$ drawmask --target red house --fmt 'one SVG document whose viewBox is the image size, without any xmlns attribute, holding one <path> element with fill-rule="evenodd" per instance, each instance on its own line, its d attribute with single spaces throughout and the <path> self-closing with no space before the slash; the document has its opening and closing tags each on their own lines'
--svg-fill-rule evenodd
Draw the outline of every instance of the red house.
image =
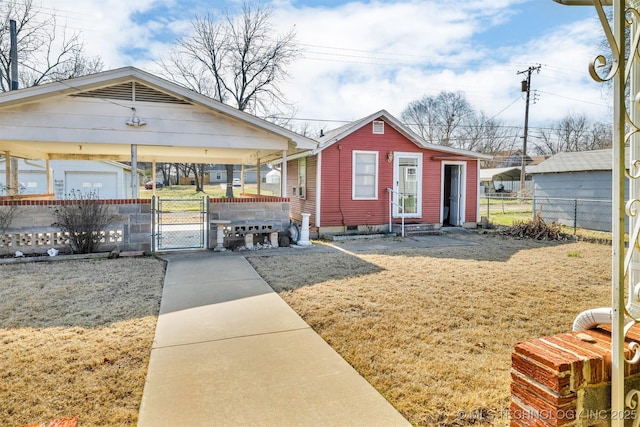
<svg viewBox="0 0 640 427">
<path fill-rule="evenodd" d="M 326 133 L 319 138 L 317 149 L 288 158 L 286 169 L 292 219 L 302 222 L 302 213 L 308 213 L 311 228 L 316 229 L 320 235 L 364 232 L 389 231 L 390 223 L 401 224 L 403 211 L 405 224 L 422 224 L 427 228 L 438 229 L 443 226 L 457 226 L 475 228 L 479 220 L 479 161 L 491 157 L 479 153 L 427 143 L 384 110 Z"/>
</svg>

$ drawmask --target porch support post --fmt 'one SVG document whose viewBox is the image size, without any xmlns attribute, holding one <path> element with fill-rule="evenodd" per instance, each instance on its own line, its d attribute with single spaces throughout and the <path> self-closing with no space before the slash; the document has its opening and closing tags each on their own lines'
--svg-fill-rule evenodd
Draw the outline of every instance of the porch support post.
<svg viewBox="0 0 640 427">
<path fill-rule="evenodd" d="M 6 189 L 5 187 L 6 195 L 13 195 L 12 189 L 13 187 L 11 181 L 11 159 L 12 161 L 11 155 L 9 151 L 5 151 L 5 181 Z"/>
<path fill-rule="evenodd" d="M 11 166 L 11 192 L 14 196 L 19 194 L 19 170 L 18 159 L 13 157 L 12 157 L 10 162 Z"/>
<path fill-rule="evenodd" d="M 47 188 L 47 193 L 49 194 L 53 194 L 53 176 L 52 171 L 50 165 L 50 160 L 46 158 L 45 165 L 46 170 Z"/>
<path fill-rule="evenodd" d="M 132 199 L 139 199 L 139 185 L 137 173 L 137 145 L 132 143 L 131 148 L 131 177 Z"/>
<path fill-rule="evenodd" d="M 281 179 L 281 197 L 286 198 L 287 196 L 287 151 L 283 149 L 282 156 Z"/>
<path fill-rule="evenodd" d="M 153 194 L 155 195 L 156 190 L 156 186 L 155 183 L 157 182 L 156 169 L 156 159 L 152 160 L 152 182 L 154 183 L 153 186 Z"/>
<path fill-rule="evenodd" d="M 245 169 L 245 165 L 243 162 L 241 165 L 241 194 L 245 192 L 245 173 L 246 173 Z"/>
<path fill-rule="evenodd" d="M 257 160 L 256 172 L 257 186 L 257 195 L 260 196 L 261 194 L 261 162 L 259 158 Z"/>
<path fill-rule="evenodd" d="M 612 213 L 612 345 L 611 392 L 611 408 L 612 414 L 622 414 L 625 408 L 624 376 L 625 366 L 624 346 L 625 338 L 624 328 L 625 324 L 624 266 L 625 248 L 624 236 L 625 216 L 625 161 L 625 85 L 626 81 L 625 64 L 625 0 L 616 0 L 613 5 L 613 34 L 618 50 L 612 60 L 620 66 L 613 80 L 613 165 L 612 176 L 613 180 Z M 624 417 L 618 417 L 611 422 L 612 427 L 624 427 Z M 636 60 L 635 56 L 629 60 Z M 630 244 L 630 250 L 634 249 Z"/>
</svg>

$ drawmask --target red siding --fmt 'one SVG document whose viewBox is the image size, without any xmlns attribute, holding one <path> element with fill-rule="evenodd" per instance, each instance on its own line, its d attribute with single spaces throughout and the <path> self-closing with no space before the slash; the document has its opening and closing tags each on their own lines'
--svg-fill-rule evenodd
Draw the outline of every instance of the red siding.
<svg viewBox="0 0 640 427">
<path fill-rule="evenodd" d="M 318 187 L 316 182 L 318 162 L 318 156 L 307 157 L 306 177 L 307 181 L 306 199 L 299 198 L 292 190 L 298 186 L 298 160 L 292 160 L 287 162 L 287 193 L 290 198 L 291 217 L 300 223 L 302 212 L 311 213 L 310 222 L 311 226 L 340 226 L 379 225 L 387 223 L 389 218 L 389 199 L 387 188 L 393 187 L 393 162 L 387 162 L 387 153 L 391 151 L 396 152 L 421 153 L 423 158 L 422 182 L 422 218 L 411 218 L 411 222 L 440 223 L 442 198 L 441 187 L 443 157 L 447 162 L 447 156 L 438 151 L 421 149 L 387 124 L 384 134 L 373 134 L 371 124 L 367 124 L 360 129 L 322 151 L 321 172 L 321 224 L 317 224 L 316 213 Z M 352 154 L 354 150 L 378 151 L 378 200 L 352 200 Z M 478 160 L 467 160 L 466 165 L 465 206 L 465 221 L 474 223 L 477 219 L 478 171 Z M 393 219 L 396 223 L 401 220 Z"/>
<path fill-rule="evenodd" d="M 312 227 L 316 226 L 316 220 L 315 216 L 316 212 L 317 176 L 316 172 L 317 168 L 317 156 L 306 157 L 306 198 L 301 198 L 292 190 L 298 187 L 298 174 L 299 160 L 287 161 L 287 193 L 290 198 L 290 207 L 291 217 L 299 223 L 303 220 L 301 213 L 307 213 L 311 214 L 310 219 L 310 224 Z"/>
<path fill-rule="evenodd" d="M 368 124 L 322 151 L 321 226 L 377 225 L 387 223 L 389 216 L 389 199 L 387 188 L 393 188 L 393 163 L 386 160 L 388 151 L 423 153 L 422 218 L 411 218 L 412 222 L 440 223 L 441 209 L 441 185 L 442 163 L 443 152 L 421 149 L 387 124 L 384 134 L 372 134 L 372 124 Z M 378 200 L 352 200 L 352 150 L 378 151 Z M 466 221 L 476 221 L 477 193 L 477 160 L 469 160 L 467 164 L 467 175 L 465 209 Z"/>
</svg>

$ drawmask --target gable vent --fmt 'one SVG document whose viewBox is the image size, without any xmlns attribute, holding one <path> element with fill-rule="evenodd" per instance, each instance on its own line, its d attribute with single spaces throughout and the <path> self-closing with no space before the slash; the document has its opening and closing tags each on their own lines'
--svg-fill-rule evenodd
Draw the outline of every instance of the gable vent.
<svg viewBox="0 0 640 427">
<path fill-rule="evenodd" d="M 135 101 L 180 104 L 189 104 L 188 102 L 145 85 L 133 82 L 128 82 L 120 84 L 74 94 L 71 96 L 80 97 L 97 98 L 117 100 L 128 101 Z"/>
<path fill-rule="evenodd" d="M 384 121 L 376 120 L 378 121 L 373 121 L 373 134 L 384 134 Z"/>
</svg>

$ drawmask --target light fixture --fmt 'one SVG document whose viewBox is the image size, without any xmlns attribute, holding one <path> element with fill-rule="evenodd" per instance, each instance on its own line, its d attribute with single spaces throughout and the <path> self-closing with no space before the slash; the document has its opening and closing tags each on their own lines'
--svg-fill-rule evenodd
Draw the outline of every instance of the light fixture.
<svg viewBox="0 0 640 427">
<path fill-rule="evenodd" d="M 389 151 L 387 154 L 387 160 L 390 164 L 393 161 L 394 155 L 393 151 Z"/>
<path fill-rule="evenodd" d="M 133 113 L 131 117 L 127 120 L 126 124 L 127 126 L 136 127 L 145 126 L 147 123 L 141 118 L 136 115 L 136 109 L 132 107 L 131 109 Z"/>
</svg>

